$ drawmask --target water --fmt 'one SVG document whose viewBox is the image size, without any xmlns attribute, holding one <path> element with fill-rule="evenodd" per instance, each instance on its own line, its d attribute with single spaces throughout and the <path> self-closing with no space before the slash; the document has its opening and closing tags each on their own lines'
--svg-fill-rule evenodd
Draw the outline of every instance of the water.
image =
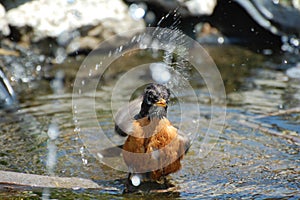
<svg viewBox="0 0 300 200">
<path fill-rule="evenodd" d="M 300 198 L 300 159 L 299 144 L 283 137 L 279 137 L 266 132 L 261 127 L 299 138 L 300 128 L 299 129 L 300 113 L 293 112 L 283 115 L 268 116 L 269 113 L 300 106 L 300 79 L 289 78 L 282 67 L 281 60 L 290 59 L 276 55 L 263 56 L 238 47 L 230 46 L 209 46 L 205 47 L 216 63 L 221 73 L 225 85 L 227 97 L 227 114 L 224 131 L 213 134 L 211 138 L 203 143 L 211 116 L 211 99 L 204 83 L 196 77 L 189 77 L 196 92 L 199 97 L 200 106 L 191 97 L 188 90 L 182 97 L 188 103 L 184 108 L 189 114 L 183 119 L 183 123 L 189 128 L 189 123 L 198 123 L 189 120 L 197 113 L 195 108 L 199 106 L 200 110 L 200 130 L 183 162 L 182 170 L 170 176 L 170 181 L 177 186 L 176 191 L 166 192 L 154 192 L 147 194 L 123 194 L 125 180 L 127 176 L 125 172 L 115 170 L 101 163 L 93 153 L 88 151 L 79 136 L 79 127 L 75 126 L 76 120 L 88 125 L 92 116 L 89 112 L 81 113 L 78 119 L 74 119 L 72 104 L 73 83 L 77 71 L 82 61 L 69 58 L 62 64 L 55 66 L 50 72 L 58 77 L 51 82 L 42 78 L 31 83 L 40 87 L 24 87 L 23 91 L 18 94 L 20 107 L 17 111 L 8 113 L 1 110 L 0 125 L 1 138 L 0 143 L 0 170 L 21 172 L 44 175 L 52 174 L 64 177 L 78 177 L 90 179 L 107 188 L 102 190 L 88 189 L 49 189 L 24 187 L 12 188 L 8 185 L 0 185 L 0 197 L 40 199 L 43 195 L 48 198 L 86 199 L 95 198 L 107 199 L 166 198 L 188 199 L 211 198 L 287 198 L 291 197 Z M 96 115 L 107 136 L 117 143 L 123 141 L 114 135 L 113 130 L 114 126 L 110 106 L 110 96 L 116 82 L 121 75 L 133 66 L 141 63 L 159 61 L 164 55 L 153 58 L 152 53 L 144 52 L 121 57 L 107 73 L 95 92 L 95 101 Z M 142 74 L 134 79 L 129 79 L 121 93 L 116 96 L 116 101 L 121 105 L 134 84 L 145 78 Z M 178 105 L 173 97 L 169 111 L 170 120 L 175 124 L 179 124 L 181 119 Z M 101 52 L 95 57 L 99 65 L 80 75 L 84 77 L 96 77 L 100 65 Z M 94 100 L 94 95 L 84 94 L 77 99 L 84 104 Z M 49 151 L 55 151 L 55 166 L 49 166 Z M 217 125 L 211 127 L 210 131 L 214 133 L 218 129 Z M 62 73 L 65 77 L 64 84 L 60 83 Z M 216 115 L 223 108 L 216 106 Z M 90 83 L 86 81 L 79 84 L 87 85 Z M 137 95 L 141 90 L 136 90 Z"/>
</svg>

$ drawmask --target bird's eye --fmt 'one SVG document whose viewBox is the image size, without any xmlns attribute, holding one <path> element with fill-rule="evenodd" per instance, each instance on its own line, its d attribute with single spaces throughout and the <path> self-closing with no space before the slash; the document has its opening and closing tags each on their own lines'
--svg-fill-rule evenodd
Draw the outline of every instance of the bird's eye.
<svg viewBox="0 0 300 200">
<path fill-rule="evenodd" d="M 149 93 L 147 98 L 149 102 L 150 100 L 150 102 L 153 101 L 154 97 L 155 96 L 151 93 Z"/>
<path fill-rule="evenodd" d="M 159 97 L 151 92 L 149 92 L 147 96 L 147 101 L 150 105 L 151 104 L 158 101 L 159 99 Z"/>
</svg>

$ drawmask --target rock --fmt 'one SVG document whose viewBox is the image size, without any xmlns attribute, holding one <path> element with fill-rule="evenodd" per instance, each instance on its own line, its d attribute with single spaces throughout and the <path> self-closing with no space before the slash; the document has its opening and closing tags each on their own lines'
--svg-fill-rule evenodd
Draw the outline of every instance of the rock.
<svg viewBox="0 0 300 200">
<path fill-rule="evenodd" d="M 67 1 L 55 0 L 50 1 L 46 0 L 36 0 L 27 2 L 15 8 L 8 10 L 5 16 L 6 21 L 9 25 L 21 31 L 25 27 L 30 27 L 32 32 L 31 41 L 36 42 L 46 38 L 60 38 L 57 42 L 59 45 L 68 46 L 74 39 L 78 40 L 79 37 L 85 37 L 87 32 L 94 27 L 101 26 L 102 28 L 94 37 L 103 40 L 115 34 L 120 34 L 127 30 L 133 30 L 139 28 L 143 28 L 144 24 L 142 20 L 136 21 L 131 18 L 128 13 L 128 7 L 120 0 L 105 1 L 91 0 L 71 0 Z M 73 34 L 77 29 L 80 33 Z M 66 37 L 66 35 L 70 35 L 70 37 Z"/>
<path fill-rule="evenodd" d="M 0 4 L 0 33 L 2 32 L 3 35 L 6 36 L 10 34 L 10 30 L 8 26 L 8 24 L 5 17 L 6 13 L 5 9 L 1 3 Z"/>
<path fill-rule="evenodd" d="M 114 188 L 104 187 L 92 181 L 92 180 L 74 177 L 63 177 L 47 176 L 32 174 L 21 173 L 6 171 L 0 171 L 0 183 L 12 186 L 14 185 L 18 185 L 31 187 L 50 188 L 61 188 L 78 189 L 82 188 L 83 189 L 91 188 L 100 189 L 108 189 L 117 190 Z"/>
<path fill-rule="evenodd" d="M 299 10 L 300 10 L 300 0 L 292 0 L 292 3 L 293 7 Z"/>
<path fill-rule="evenodd" d="M 183 17 L 194 16 L 205 15 L 209 15 L 213 13 L 214 8 L 217 4 L 217 0 L 172 0 L 174 1 L 166 0 L 154 0 L 150 1 L 146 0 L 124 0 L 130 4 L 133 3 L 138 5 L 142 5 L 143 3 L 144 10 L 150 12 L 148 11 L 154 8 L 158 9 L 155 11 L 156 15 L 159 14 L 158 10 L 160 10 L 166 13 L 167 13 L 173 10 L 177 10 L 178 13 Z M 161 19 L 156 19 L 159 20 Z"/>
<path fill-rule="evenodd" d="M 217 3 L 217 1 L 215 0 L 188 0 L 190 1 L 185 1 L 184 4 L 187 8 L 190 14 L 193 15 L 210 15 L 212 14 Z"/>
</svg>

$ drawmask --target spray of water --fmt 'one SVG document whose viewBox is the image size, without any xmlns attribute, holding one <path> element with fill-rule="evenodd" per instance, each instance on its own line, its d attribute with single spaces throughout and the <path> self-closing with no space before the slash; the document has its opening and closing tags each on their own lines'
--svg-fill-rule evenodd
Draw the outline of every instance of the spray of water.
<svg viewBox="0 0 300 200">
<path fill-rule="evenodd" d="M 111 108 L 113 118 L 120 107 L 120 94 L 122 94 L 122 100 L 127 106 L 135 91 L 149 83 L 156 82 L 164 84 L 170 89 L 173 96 L 177 101 L 180 112 L 180 119 L 176 124 L 179 129 L 187 134 L 191 140 L 198 139 L 200 132 L 203 143 L 199 150 L 199 157 L 202 158 L 208 154 L 217 142 L 218 135 L 222 132 L 225 119 L 226 111 L 224 103 L 226 98 L 223 82 L 219 72 L 213 61 L 200 44 L 189 37 L 176 28 L 180 20 L 174 12 L 173 15 L 169 14 L 162 18 L 158 25 L 165 19 L 169 17 L 175 17 L 174 23 L 171 28 L 149 27 L 144 30 L 140 30 L 139 34 L 127 33 L 134 36 L 125 41 L 118 47 L 109 51 L 98 60 L 94 59 L 98 55 L 96 50 L 91 52 L 86 58 L 79 69 L 78 74 L 74 83 L 73 96 L 73 107 L 74 121 L 77 131 L 87 150 L 103 163 L 115 169 L 128 172 L 128 168 L 123 161 L 122 157 L 112 159 L 106 158 L 102 152 L 106 149 L 117 146 L 107 135 L 98 120 L 97 113 L 95 107 L 96 104 L 95 99 L 96 93 L 105 74 L 111 66 L 114 61 L 121 58 L 125 55 L 130 55 L 134 52 L 138 52 L 151 54 L 153 58 L 159 58 L 162 54 L 162 59 L 158 62 L 146 63 L 135 66 L 121 75 L 115 80 L 115 84 L 111 92 Z M 196 90 L 192 86 L 190 80 L 191 76 L 199 76 L 199 81 L 203 79 L 210 97 L 211 106 L 209 127 L 205 127 L 205 133 L 201 133 L 200 114 L 200 100 Z M 117 41 L 117 36 L 100 44 L 98 49 L 103 49 Z M 89 119 L 88 124 L 81 113 L 89 113 Z M 88 103 L 81 101 L 84 96 L 92 97 Z M 134 176 L 132 180 L 134 184 L 139 185 L 139 178 Z M 127 114 L 133 117 L 135 114 L 128 111 Z M 191 105 L 191 101 L 193 105 L 192 111 L 188 109 Z M 186 118 L 193 123 L 185 123 Z M 191 74 L 192 68 L 195 74 Z M 81 75 L 87 73 L 86 77 Z"/>
<path fill-rule="evenodd" d="M 47 150 L 48 150 L 46 164 L 47 174 L 51 175 L 49 176 L 54 176 L 55 174 L 55 168 L 57 164 L 57 148 L 56 141 L 60 134 L 59 125 L 58 121 L 54 116 L 48 127 L 47 135 L 48 133 Z M 64 76 L 64 72 L 62 71 L 58 71 L 55 76 L 54 80 L 50 83 L 52 90 L 55 95 L 59 95 L 63 94 L 64 90 L 64 81 L 63 83 Z M 42 198 L 44 200 L 49 199 L 50 195 L 50 189 L 46 187 L 43 191 Z M 57 101 L 53 101 L 53 107 L 57 107 L 58 102 Z"/>
</svg>

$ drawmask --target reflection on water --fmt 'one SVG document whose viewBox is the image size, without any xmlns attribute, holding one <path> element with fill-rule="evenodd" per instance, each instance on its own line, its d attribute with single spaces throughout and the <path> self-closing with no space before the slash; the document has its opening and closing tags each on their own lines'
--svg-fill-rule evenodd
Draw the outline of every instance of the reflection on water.
<svg viewBox="0 0 300 200">
<path fill-rule="evenodd" d="M 223 77 L 228 97 L 227 118 L 224 131 L 217 137 L 207 141 L 207 147 L 210 151 L 210 143 L 217 142 L 208 154 L 202 154 L 206 147 L 202 142 L 209 123 L 210 113 L 210 102 L 205 86 L 201 84 L 195 84 L 201 102 L 199 119 L 201 126 L 198 135 L 183 162 L 183 170 L 170 176 L 171 180 L 178 188 L 177 192 L 148 194 L 150 198 L 166 198 L 170 196 L 185 199 L 206 197 L 217 198 L 263 198 L 299 196 L 300 186 L 300 158 L 299 145 L 292 141 L 263 132 L 259 129 L 247 126 L 240 121 L 246 120 L 270 129 L 299 137 L 300 130 L 299 126 L 300 118 L 300 113 L 291 113 L 275 116 L 267 116 L 268 113 L 300 106 L 300 80 L 287 77 L 284 70 L 269 68 L 266 60 L 270 59 L 236 47 L 226 46 L 226 48 L 214 47 L 207 47 L 219 68 Z M 61 176 L 71 176 L 91 179 L 102 185 L 114 188 L 113 190 L 78 190 L 50 189 L 50 198 L 100 198 L 131 199 L 143 197 L 137 194 L 130 194 L 122 195 L 124 181 L 126 173 L 117 171 L 102 164 L 86 149 L 77 134 L 76 128 L 73 124 L 74 117 L 72 113 L 72 86 L 67 83 L 64 89 L 64 93 L 59 92 L 53 93 L 49 88 L 49 81 L 39 80 L 40 88 L 27 89 L 19 95 L 20 108 L 17 112 L 7 113 L 1 110 L 0 125 L 1 138 L 0 143 L 0 169 L 4 170 L 40 174 L 47 174 L 47 146 L 49 126 L 54 120 L 60 133 L 59 137 L 55 140 L 57 161 L 54 174 Z M 109 137 L 116 143 L 122 141 L 113 134 L 113 123 L 108 96 L 113 88 L 113 80 L 117 78 L 119 72 L 110 72 L 104 84 L 96 93 L 96 108 L 99 121 Z M 11 192 L 0 186 L 0 197 L 21 197 L 40 198 L 43 190 L 26 188 Z M 171 103 L 169 115 L 174 124 L 178 124 L 180 119 L 179 113 L 175 99 Z M 142 60 L 153 60 L 144 55 L 138 55 L 135 60 L 123 58 L 119 70 L 125 69 L 127 63 L 137 63 Z M 59 66 L 71 80 L 78 68 L 74 67 L 72 73 L 67 73 L 71 66 Z M 89 102 L 93 97 L 88 95 L 79 98 L 84 103 Z M 194 104 L 191 100 L 186 108 L 193 115 Z M 89 124 L 90 113 L 81 113 L 83 119 Z M 122 103 L 122 94 L 118 98 Z M 186 123 L 192 123 L 186 118 Z M 123 93 L 126 94 L 126 88 Z M 188 100 L 188 92 L 186 98 Z"/>
</svg>

